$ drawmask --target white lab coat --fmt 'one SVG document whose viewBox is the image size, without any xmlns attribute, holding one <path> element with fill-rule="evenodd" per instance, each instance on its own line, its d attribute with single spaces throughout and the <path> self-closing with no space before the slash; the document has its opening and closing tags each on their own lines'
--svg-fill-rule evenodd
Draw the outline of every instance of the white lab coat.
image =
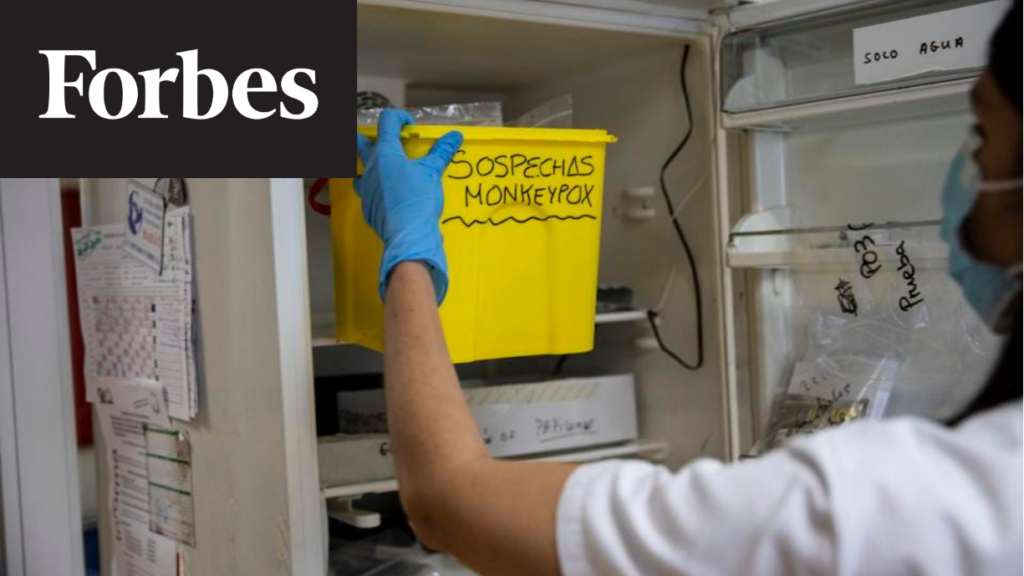
<svg viewBox="0 0 1024 576">
<path fill-rule="evenodd" d="M 914 418 L 855 424 L 797 441 L 762 458 L 730 466 L 701 460 L 674 474 L 661 467 L 639 462 L 610 462 L 581 467 L 569 478 L 558 508 L 557 545 L 563 576 L 591 575 L 714 576 L 884 575 L 1021 575 L 1024 552 L 1024 445 L 1022 441 L 1023 404 L 1016 402 L 975 417 L 956 429 Z"/>
</svg>

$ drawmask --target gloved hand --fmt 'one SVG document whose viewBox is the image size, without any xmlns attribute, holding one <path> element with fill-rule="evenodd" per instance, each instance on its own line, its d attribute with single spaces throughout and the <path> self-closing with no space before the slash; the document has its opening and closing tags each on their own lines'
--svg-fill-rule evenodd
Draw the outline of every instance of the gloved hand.
<svg viewBox="0 0 1024 576">
<path fill-rule="evenodd" d="M 378 137 L 376 143 L 357 133 L 358 154 L 364 166 L 364 174 L 354 182 L 354 187 L 361 200 L 365 220 L 383 241 L 385 247 L 380 270 L 379 290 L 383 301 L 389 276 L 394 267 L 405 261 L 421 261 L 430 267 L 438 305 L 443 302 L 448 286 L 447 264 L 439 222 L 443 211 L 442 174 L 464 141 L 460 132 L 450 132 L 437 141 L 428 155 L 411 161 L 404 152 L 400 138 L 401 128 L 414 122 L 406 111 L 389 109 L 382 112 L 378 125 Z"/>
</svg>

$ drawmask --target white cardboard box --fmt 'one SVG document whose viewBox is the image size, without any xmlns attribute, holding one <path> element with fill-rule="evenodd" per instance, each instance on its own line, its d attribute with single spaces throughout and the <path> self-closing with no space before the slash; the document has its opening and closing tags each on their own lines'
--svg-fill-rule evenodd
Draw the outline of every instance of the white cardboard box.
<svg viewBox="0 0 1024 576">
<path fill-rule="evenodd" d="M 495 457 L 516 457 L 605 445 L 636 440 L 638 436 L 634 380 L 632 374 L 601 377 L 569 379 L 531 384 L 523 384 L 467 388 L 464 392 L 488 449 Z M 386 432 L 386 413 L 383 390 L 339 393 L 338 398 L 340 429 L 347 434 L 381 434 Z M 341 474 L 352 478 L 359 474 L 358 468 L 368 465 L 365 460 L 382 451 L 378 435 L 376 445 L 368 444 L 362 447 L 363 457 L 345 456 L 352 464 L 341 468 L 353 468 L 350 474 Z M 327 449 L 321 438 L 321 477 L 326 480 L 324 470 L 336 470 L 331 456 L 325 456 Z M 329 450 L 340 454 L 341 447 L 333 446 Z M 358 449 L 353 445 L 344 449 Z"/>
</svg>

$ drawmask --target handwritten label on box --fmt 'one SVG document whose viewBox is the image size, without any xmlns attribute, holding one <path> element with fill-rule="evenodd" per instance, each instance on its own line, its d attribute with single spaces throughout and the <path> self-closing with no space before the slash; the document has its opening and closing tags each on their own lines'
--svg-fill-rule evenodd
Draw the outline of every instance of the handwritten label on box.
<svg viewBox="0 0 1024 576">
<path fill-rule="evenodd" d="M 983 67 L 987 59 L 988 45 L 992 35 L 1010 7 L 1009 0 L 998 0 L 971 6 L 858 29 L 854 30 L 854 51 L 855 81 L 857 85 L 873 84 L 930 73 L 974 69 Z"/>
</svg>

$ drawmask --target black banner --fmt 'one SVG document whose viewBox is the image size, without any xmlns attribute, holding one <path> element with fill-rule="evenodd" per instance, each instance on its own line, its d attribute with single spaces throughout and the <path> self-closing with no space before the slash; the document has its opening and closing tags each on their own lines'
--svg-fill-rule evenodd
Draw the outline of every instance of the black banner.
<svg viewBox="0 0 1024 576">
<path fill-rule="evenodd" d="M 313 175 L 352 176 L 355 152 L 351 133 L 356 77 L 356 2 L 350 0 L 320 1 L 227 0 L 103 2 L 52 2 L 33 0 L 0 0 L 0 172 L 5 176 L 39 177 L 60 175 L 95 176 L 127 171 L 188 173 L 194 177 Z"/>
</svg>

